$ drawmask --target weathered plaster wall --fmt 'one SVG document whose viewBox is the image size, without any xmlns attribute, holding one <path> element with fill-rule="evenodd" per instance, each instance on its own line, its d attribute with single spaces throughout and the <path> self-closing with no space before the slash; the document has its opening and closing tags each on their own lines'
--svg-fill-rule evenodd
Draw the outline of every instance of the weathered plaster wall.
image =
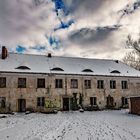
<svg viewBox="0 0 140 140">
<path fill-rule="evenodd" d="M 91 76 L 69 75 L 52 75 L 30 74 L 13 74 L 15 73 L 8 74 L 4 73 L 6 74 L 0 74 L 0 77 L 6 77 L 6 88 L 0 88 L 0 97 L 6 97 L 6 110 L 18 111 L 18 99 L 26 99 L 26 109 L 31 108 L 36 111 L 47 111 L 49 106 L 50 109 L 52 107 L 62 109 L 63 105 L 63 97 L 72 97 L 73 93 L 77 93 L 77 97 L 79 102 L 79 95 L 82 94 L 84 99 L 83 104 L 84 106 L 88 106 L 90 103 L 90 97 L 97 97 L 97 103 L 100 109 L 101 108 L 105 108 L 106 104 L 106 96 L 111 95 L 114 99 L 116 106 L 114 107 L 119 108 L 121 105 L 121 96 L 126 97 L 136 95 L 140 95 L 140 78 L 120 77 L 95 76 Z M 37 97 L 45 97 L 45 106 L 44 108 L 40 107 L 37 107 Z M 45 78 L 45 87 L 47 88 L 37 88 L 37 78 Z M 26 78 L 26 88 L 18 88 L 18 78 Z M 61 89 L 56 89 L 55 86 L 55 79 L 63 79 L 63 88 Z M 78 79 L 78 88 L 76 89 L 72 89 L 71 86 L 71 79 Z M 97 89 L 97 80 L 104 80 L 104 89 Z M 85 89 L 84 86 L 84 80 L 87 80 L 91 80 L 91 89 Z M 128 89 L 121 89 L 121 81 L 124 80 L 128 81 Z M 116 89 L 110 89 L 110 80 L 116 80 Z"/>
</svg>

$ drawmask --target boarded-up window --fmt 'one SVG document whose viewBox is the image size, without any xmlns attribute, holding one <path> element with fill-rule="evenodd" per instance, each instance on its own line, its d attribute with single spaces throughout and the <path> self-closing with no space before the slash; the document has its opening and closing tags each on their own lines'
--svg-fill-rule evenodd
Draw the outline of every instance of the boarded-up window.
<svg viewBox="0 0 140 140">
<path fill-rule="evenodd" d="M 97 83 L 97 88 L 100 89 L 104 89 L 104 81 L 102 80 L 98 80 Z"/>
<path fill-rule="evenodd" d="M 110 89 L 116 89 L 116 81 L 114 80 L 110 80 Z"/>
<path fill-rule="evenodd" d="M 45 88 L 45 79 L 37 79 L 37 88 Z"/>
<path fill-rule="evenodd" d="M 71 88 L 78 88 L 78 80 L 76 79 L 71 79 Z"/>
<path fill-rule="evenodd" d="M 97 98 L 95 97 L 90 97 L 90 105 L 97 105 Z"/>
<path fill-rule="evenodd" d="M 0 77 L 0 88 L 5 88 L 6 86 L 6 77 Z"/>
<path fill-rule="evenodd" d="M 6 98 L 4 97 L 0 97 L 0 108 L 5 108 L 6 106 Z"/>
<path fill-rule="evenodd" d="M 121 81 L 122 89 L 128 89 L 128 82 L 126 81 Z"/>
<path fill-rule="evenodd" d="M 38 97 L 37 100 L 37 106 L 40 107 L 44 107 L 45 105 L 45 97 Z"/>
<path fill-rule="evenodd" d="M 63 88 L 63 80 L 61 79 L 56 79 L 55 82 L 55 88 Z"/>
<path fill-rule="evenodd" d="M 18 88 L 26 88 L 26 78 L 18 78 Z"/>
<path fill-rule="evenodd" d="M 84 85 L 85 83 L 85 88 L 88 89 L 92 88 L 91 87 L 91 80 L 85 80 Z"/>
</svg>

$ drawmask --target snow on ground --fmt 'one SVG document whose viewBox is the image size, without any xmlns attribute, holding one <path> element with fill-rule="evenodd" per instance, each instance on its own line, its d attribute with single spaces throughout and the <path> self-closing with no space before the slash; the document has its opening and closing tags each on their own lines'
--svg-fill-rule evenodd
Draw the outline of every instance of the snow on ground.
<svg viewBox="0 0 140 140">
<path fill-rule="evenodd" d="M 140 116 L 132 115 L 128 114 L 128 110 L 120 110 L 118 111 L 108 111 L 86 112 L 82 113 L 78 112 L 58 112 L 58 114 L 48 114 L 34 113 L 26 115 L 24 114 L 8 115 L 7 118 L 1 118 L 0 121 L 0 140 L 140 140 Z"/>
</svg>

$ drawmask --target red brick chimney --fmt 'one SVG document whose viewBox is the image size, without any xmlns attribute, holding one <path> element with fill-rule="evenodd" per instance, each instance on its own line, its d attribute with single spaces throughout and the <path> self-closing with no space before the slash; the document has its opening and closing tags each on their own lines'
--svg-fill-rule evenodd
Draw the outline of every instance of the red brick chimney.
<svg viewBox="0 0 140 140">
<path fill-rule="evenodd" d="M 2 46 L 2 52 L 1 57 L 2 59 L 6 59 L 8 55 L 8 52 L 6 47 L 4 46 Z"/>
</svg>

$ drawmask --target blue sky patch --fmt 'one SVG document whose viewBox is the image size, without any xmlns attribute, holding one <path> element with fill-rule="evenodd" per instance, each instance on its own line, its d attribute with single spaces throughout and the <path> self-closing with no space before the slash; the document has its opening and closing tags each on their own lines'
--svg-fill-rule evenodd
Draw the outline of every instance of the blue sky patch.
<svg viewBox="0 0 140 140">
<path fill-rule="evenodd" d="M 57 16 L 59 15 L 58 10 L 63 10 L 64 14 L 67 16 L 69 13 L 68 9 L 64 3 L 63 0 L 52 0 L 55 4 L 55 9 Z"/>
<path fill-rule="evenodd" d="M 74 22 L 74 20 L 70 20 L 67 22 L 60 21 L 60 25 L 56 28 L 53 30 L 56 31 L 60 29 L 66 29 L 70 27 Z"/>
<path fill-rule="evenodd" d="M 41 51 L 46 49 L 46 46 L 37 45 L 35 46 L 30 47 L 30 49 L 35 49 L 33 50 Z"/>
<path fill-rule="evenodd" d="M 16 52 L 20 53 L 24 53 L 26 50 L 26 48 L 22 46 L 18 45 L 16 48 Z"/>
<path fill-rule="evenodd" d="M 58 49 L 60 45 L 60 40 L 59 39 L 52 36 L 51 35 L 48 39 L 50 46 L 54 47 L 52 48 L 54 49 Z"/>
</svg>

